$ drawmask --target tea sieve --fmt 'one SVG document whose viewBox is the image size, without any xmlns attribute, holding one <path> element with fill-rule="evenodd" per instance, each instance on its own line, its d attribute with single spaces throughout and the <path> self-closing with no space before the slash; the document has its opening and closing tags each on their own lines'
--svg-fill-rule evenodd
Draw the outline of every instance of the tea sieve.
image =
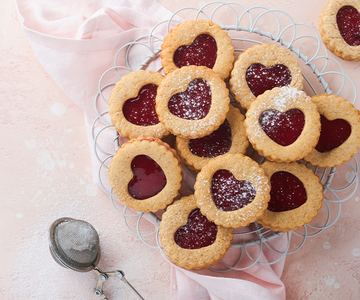
<svg viewBox="0 0 360 300">
<path fill-rule="evenodd" d="M 60 218 L 51 225 L 49 233 L 50 251 L 55 261 L 62 266 L 79 272 L 87 272 L 92 270 L 98 275 L 98 281 L 95 290 L 95 294 L 103 299 L 107 299 L 103 292 L 102 285 L 109 277 L 117 277 L 127 284 L 138 296 L 140 299 L 144 299 L 130 283 L 125 279 L 125 275 L 123 271 L 119 270 L 107 272 L 102 272 L 97 266 L 100 259 L 100 245 L 98 233 L 92 225 L 85 221 L 68 218 Z"/>
</svg>

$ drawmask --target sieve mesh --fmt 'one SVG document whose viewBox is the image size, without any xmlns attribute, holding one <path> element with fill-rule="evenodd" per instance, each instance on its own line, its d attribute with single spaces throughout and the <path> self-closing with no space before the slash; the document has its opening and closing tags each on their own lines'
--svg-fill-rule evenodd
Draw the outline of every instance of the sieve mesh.
<svg viewBox="0 0 360 300">
<path fill-rule="evenodd" d="M 70 267 L 77 269 L 91 267 L 95 262 L 99 253 L 99 237 L 94 227 L 85 221 L 77 220 L 64 220 L 58 224 L 54 229 L 53 238 L 53 249 L 62 261 Z"/>
</svg>

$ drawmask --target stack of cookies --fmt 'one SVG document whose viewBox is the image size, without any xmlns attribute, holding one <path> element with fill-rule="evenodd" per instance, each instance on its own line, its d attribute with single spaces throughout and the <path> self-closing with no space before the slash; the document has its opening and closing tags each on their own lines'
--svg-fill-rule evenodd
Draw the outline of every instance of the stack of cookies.
<svg viewBox="0 0 360 300">
<path fill-rule="evenodd" d="M 339 166 L 353 157 L 360 147 L 360 115 L 353 105 L 341 97 L 328 95 L 310 97 L 304 92 L 302 72 L 297 61 L 288 50 L 274 45 L 260 44 L 247 49 L 235 60 L 231 38 L 221 27 L 210 21 L 192 20 L 178 25 L 165 37 L 160 56 L 165 76 L 156 72 L 139 70 L 122 77 L 113 90 L 109 100 L 109 111 L 112 122 L 118 132 L 130 140 L 118 149 L 110 165 L 109 179 L 115 195 L 127 206 L 141 212 L 154 212 L 165 209 L 160 226 L 160 240 L 163 249 L 173 263 L 188 269 L 208 268 L 219 261 L 230 248 L 233 237 L 232 230 L 256 222 L 275 231 L 285 232 L 299 228 L 316 217 L 324 198 L 322 185 L 317 175 L 309 168 L 297 161 L 304 160 L 315 166 L 328 168 Z M 183 165 L 197 174 L 193 195 L 179 197 L 179 191 L 181 186 Z M 245 154 L 250 145 L 267 160 L 260 165 Z M 161 140 L 169 135 L 175 136 L 175 145 L 170 145 Z M 230 97 L 236 99 L 231 104 Z"/>
</svg>

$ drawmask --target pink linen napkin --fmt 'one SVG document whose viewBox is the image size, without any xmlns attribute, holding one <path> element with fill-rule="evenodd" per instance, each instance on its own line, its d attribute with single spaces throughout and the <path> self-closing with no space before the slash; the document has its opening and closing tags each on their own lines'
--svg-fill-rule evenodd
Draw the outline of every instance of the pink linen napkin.
<svg viewBox="0 0 360 300">
<path fill-rule="evenodd" d="M 103 73 L 114 65 L 114 58 L 118 50 L 124 45 L 141 36 L 148 35 L 151 29 L 162 20 L 169 20 L 173 14 L 153 0 L 79 0 L 75 1 L 59 0 L 50 1 L 32 0 L 16 0 L 21 24 L 24 31 L 35 54 L 44 68 L 69 98 L 84 111 L 94 172 L 98 173 L 99 163 L 94 151 L 92 126 L 97 115 L 94 105 L 94 99 L 99 96 L 98 91 L 99 80 Z M 180 300 L 225 299 L 285 299 L 285 288 L 280 278 L 284 264 L 284 259 L 273 265 L 256 265 L 245 271 L 231 271 L 224 273 L 218 273 L 208 270 L 193 272 L 173 266 L 171 292 L 172 299 Z M 111 132 L 105 132 L 98 138 L 103 150 L 113 151 L 113 136 Z M 140 62 L 149 55 L 138 50 L 136 55 L 129 56 L 128 61 L 135 63 Z M 273 252 L 265 246 L 261 258 L 262 262 L 273 261 Z M 280 248 L 287 244 L 286 235 L 269 242 Z M 253 257 L 257 257 L 258 246 L 249 246 L 248 251 Z M 117 65 L 125 65 L 125 51 L 117 59 Z M 160 66 L 159 61 L 154 61 L 152 70 L 158 70 Z M 248 260 L 241 261 L 246 265 L 250 265 L 252 261 Z"/>
</svg>

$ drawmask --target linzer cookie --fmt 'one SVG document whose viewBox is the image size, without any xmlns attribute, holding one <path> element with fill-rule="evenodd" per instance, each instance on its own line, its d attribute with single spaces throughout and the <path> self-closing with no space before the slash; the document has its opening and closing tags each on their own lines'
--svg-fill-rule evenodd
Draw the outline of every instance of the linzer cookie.
<svg viewBox="0 0 360 300">
<path fill-rule="evenodd" d="M 301 159 L 312 151 L 318 143 L 320 132 L 320 116 L 317 110 L 317 106 L 312 102 L 311 98 L 304 92 L 293 88 L 283 87 L 281 88 L 275 88 L 260 95 L 247 112 L 245 122 L 246 132 L 250 142 L 255 149 L 262 155 L 272 161 L 285 162 L 295 161 Z"/>
<path fill-rule="evenodd" d="M 300 90 L 303 88 L 303 79 L 302 72 L 297 61 L 293 56 L 290 51 L 274 45 L 266 44 L 260 44 L 247 49 L 239 56 L 235 63 L 234 68 L 231 73 L 230 84 L 230 90 L 236 100 L 245 110 L 249 109 L 251 104 L 259 95 L 263 94 L 266 90 L 270 90 L 275 87 L 279 87 L 288 86 L 296 88 Z"/>
<path fill-rule="evenodd" d="M 156 111 L 161 122 L 174 135 L 190 139 L 203 137 L 218 129 L 225 119 L 229 109 L 230 97 L 225 82 L 221 80 L 220 76 L 207 67 L 188 66 L 177 70 L 170 73 L 160 84 L 156 98 Z"/>
<path fill-rule="evenodd" d="M 202 214 L 197 206 L 193 195 L 181 198 L 170 205 L 162 216 L 162 220 L 160 223 L 159 233 L 161 245 L 164 252 L 172 262 L 181 267 L 188 269 L 199 269 L 208 268 L 222 259 L 230 247 L 233 237 L 232 228 L 225 228 L 210 221 Z"/>
<path fill-rule="evenodd" d="M 344 98 L 334 95 L 328 95 L 324 94 L 311 97 L 313 101 L 316 104 L 321 117 L 321 131 L 319 140 L 314 150 L 304 157 L 305 160 L 316 166 L 328 168 L 331 167 L 336 167 L 346 162 L 355 155 L 360 148 L 360 115 L 358 110 L 349 102 Z"/>
<path fill-rule="evenodd" d="M 228 35 L 226 31 L 222 30 L 220 26 L 210 21 L 200 20 L 190 20 L 180 24 L 173 28 L 165 38 L 160 55 L 163 68 L 166 75 L 179 68 L 192 65 L 199 66 L 204 66 L 211 69 L 218 74 L 224 81 L 228 76 L 233 66 L 234 58 L 234 50 L 231 39 Z"/>
<path fill-rule="evenodd" d="M 168 205 L 173 202 L 174 198 L 178 196 L 181 185 L 182 177 L 182 169 L 180 164 L 180 160 L 175 151 L 167 144 L 158 139 L 151 137 L 139 137 L 141 138 L 131 140 L 120 147 L 114 156 L 110 165 L 109 176 L 110 185 L 113 189 L 112 191 L 122 203 L 136 211 L 149 212 L 155 212 L 160 209 L 164 209 Z"/>
<path fill-rule="evenodd" d="M 109 101 L 109 113 L 111 117 L 111 121 L 114 125 L 116 129 L 122 136 L 130 139 L 142 136 L 151 136 L 161 138 L 169 133 L 164 126 L 159 120 L 155 110 L 155 100 L 158 87 L 164 77 L 159 73 L 148 71 L 139 70 L 122 77 L 115 87 L 112 91 Z"/>
<path fill-rule="evenodd" d="M 360 61 L 360 1 L 356 0 L 328 0 L 319 18 L 319 30 L 322 40 L 328 49 L 332 51 L 336 55 L 346 60 L 355 61 Z"/>
<path fill-rule="evenodd" d="M 186 139 L 179 137 L 176 138 L 176 147 L 180 156 L 187 166 L 199 172 L 203 166 L 210 160 L 220 155 L 228 153 L 238 153 L 245 154 L 247 148 L 249 144 L 245 131 L 244 122 L 244 116 L 240 113 L 239 109 L 231 105 L 230 104 L 230 109 L 224 122 L 220 127 L 209 135 L 198 139 Z"/>
<path fill-rule="evenodd" d="M 297 229 L 310 222 L 316 217 L 324 199 L 323 188 L 318 176 L 310 169 L 304 165 L 296 162 L 288 163 L 265 162 L 261 166 L 270 180 L 271 188 L 270 194 L 271 196 L 268 206 L 264 213 L 257 221 L 260 224 L 275 231 L 285 232 Z"/>
<path fill-rule="evenodd" d="M 198 206 L 203 214 L 211 221 L 218 225 L 236 228 L 240 226 L 246 226 L 253 222 L 262 215 L 266 208 L 270 199 L 270 188 L 269 181 L 261 167 L 253 160 L 241 154 L 226 154 L 215 158 L 207 163 L 198 174 L 196 180 L 194 187 L 195 191 L 194 195 Z"/>
</svg>

